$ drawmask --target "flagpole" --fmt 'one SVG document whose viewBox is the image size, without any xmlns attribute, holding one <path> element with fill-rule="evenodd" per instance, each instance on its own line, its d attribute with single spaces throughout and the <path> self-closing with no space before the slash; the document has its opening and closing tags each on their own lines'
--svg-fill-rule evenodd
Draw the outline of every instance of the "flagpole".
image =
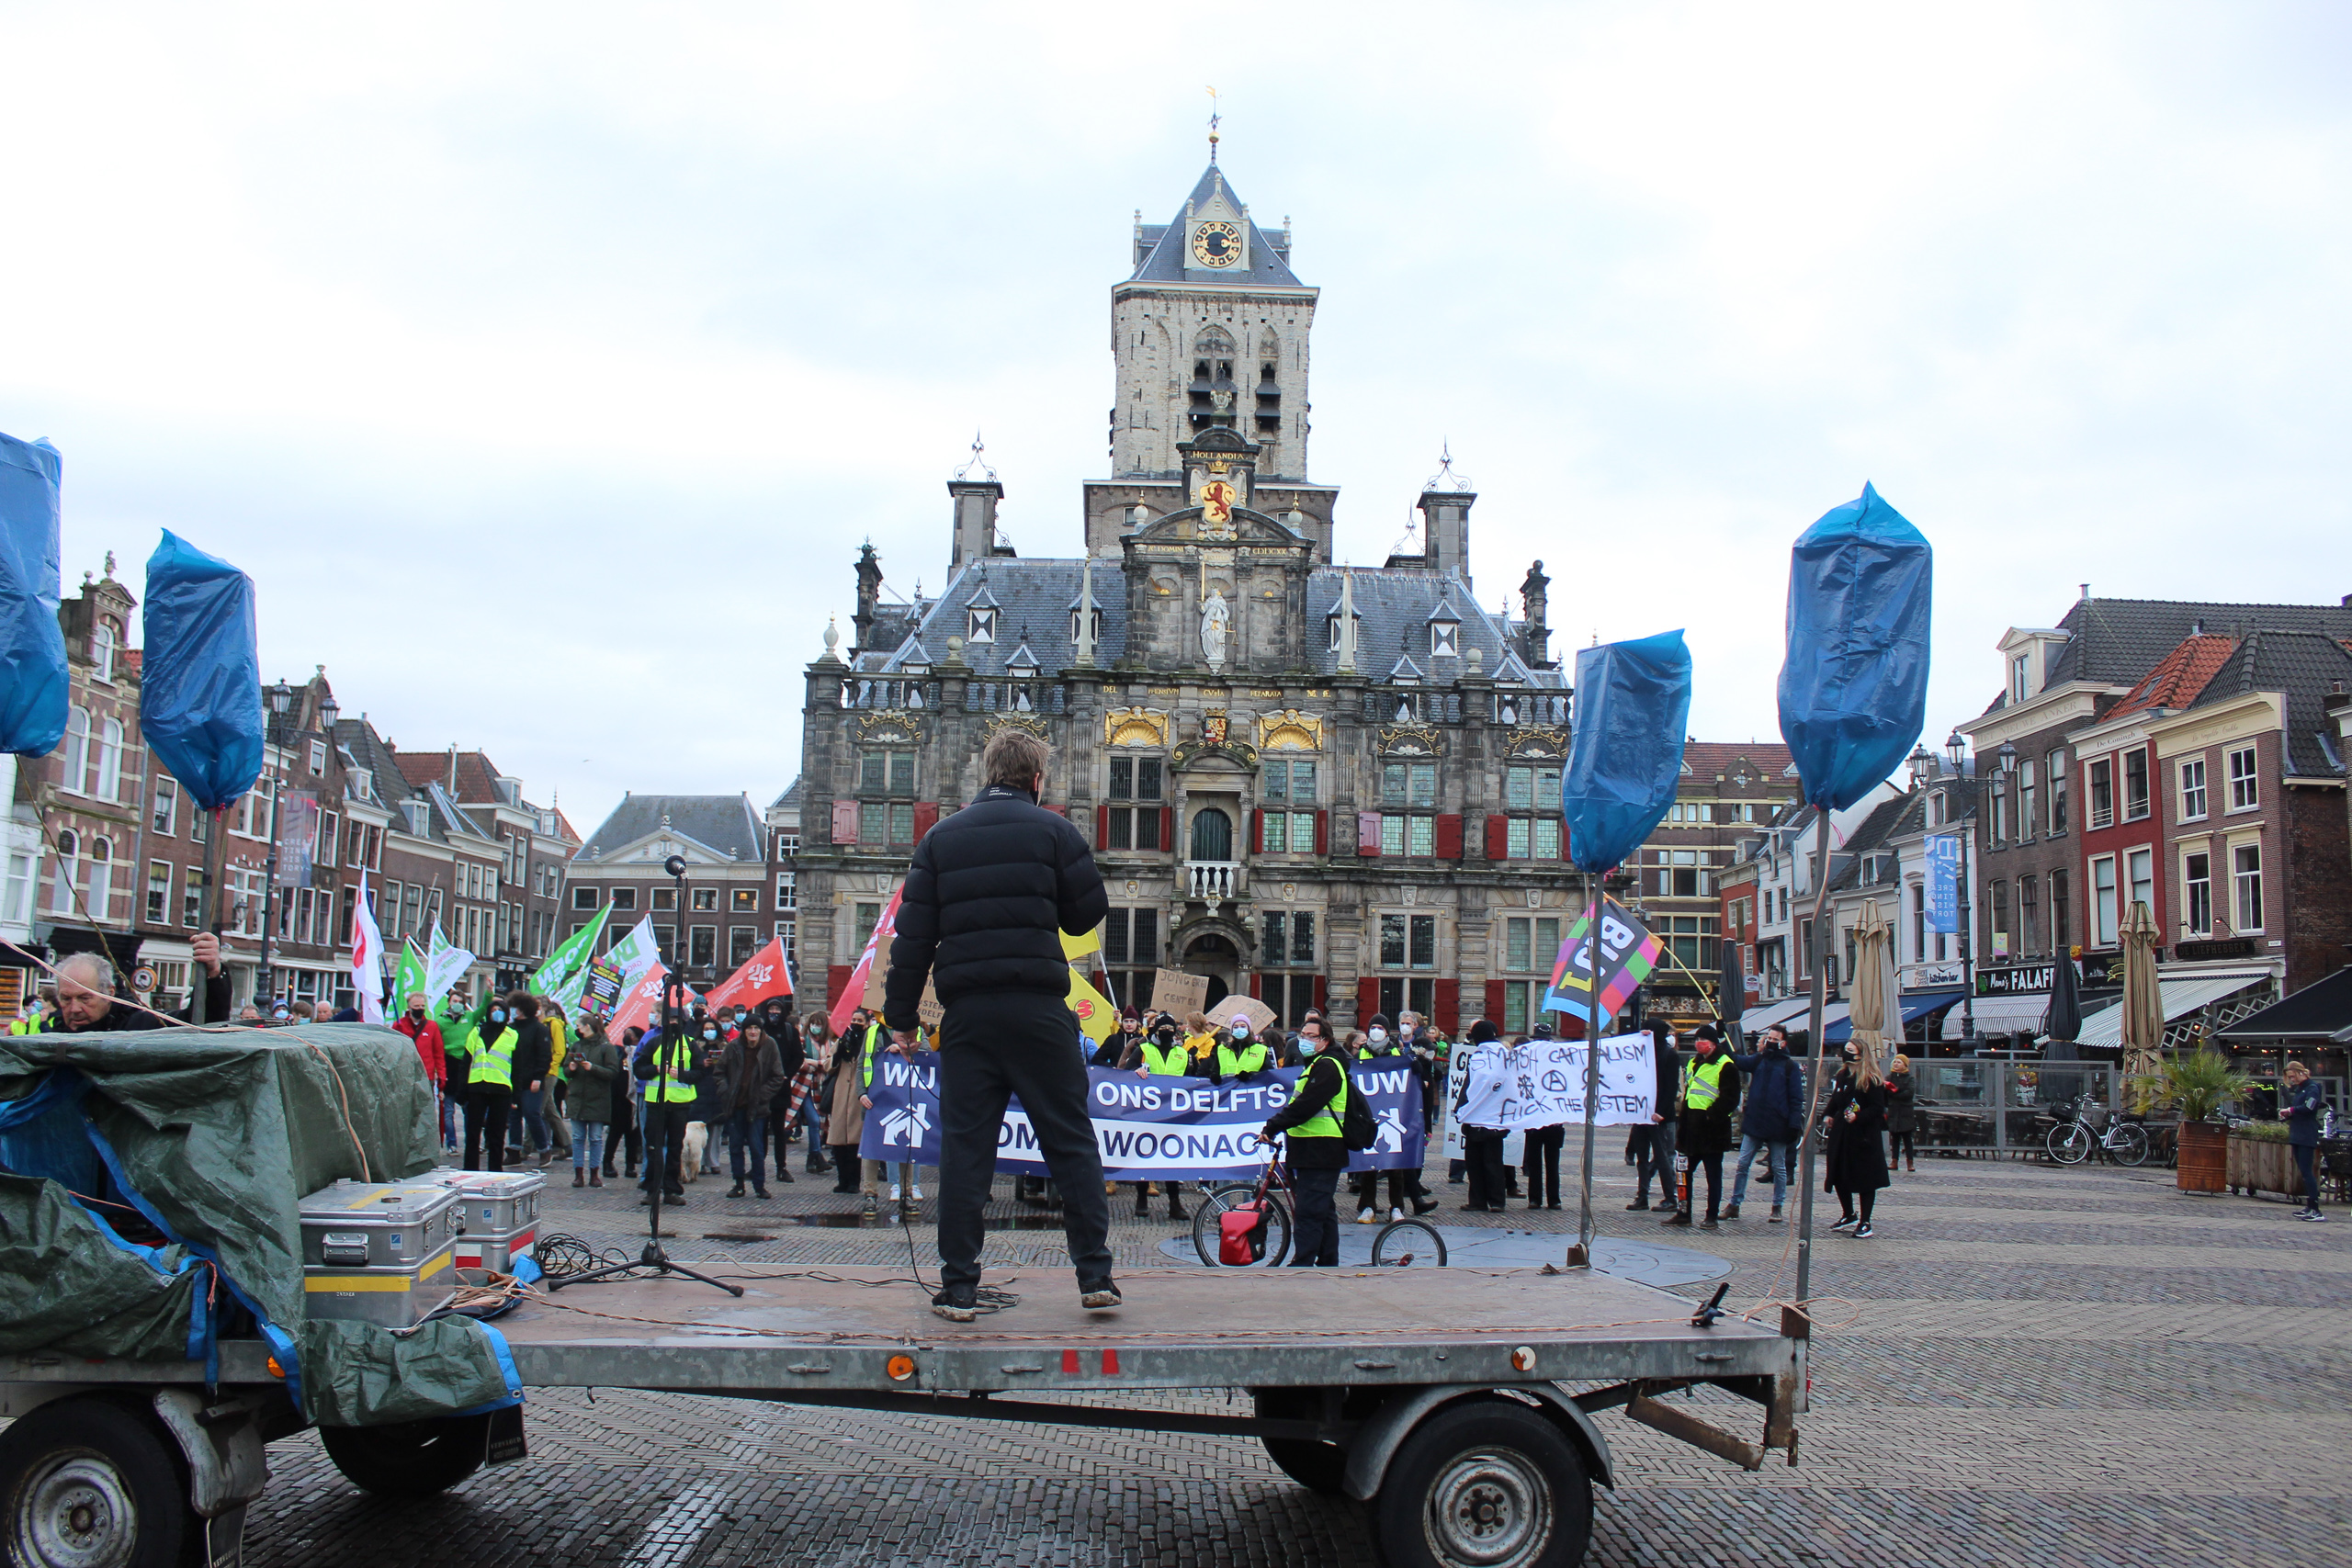
<svg viewBox="0 0 2352 1568">
<path fill-rule="evenodd" d="M 1823 1019 L 1826 998 L 1823 955 L 1827 949 L 1823 929 L 1829 876 L 1829 810 L 1819 805 L 1815 863 L 1816 897 L 1808 952 L 1811 967 L 1810 1032 L 1814 1051 L 1805 1121 L 1801 1132 L 1800 1180 L 1795 1301 L 1798 1312 L 1809 1314 L 1814 1210 L 1814 1175 L 1818 1144 L 1815 1127 L 1826 1058 Z"/>
<path fill-rule="evenodd" d="M 1566 1263 L 1570 1267 L 1590 1267 L 1596 1231 L 1592 1206 L 1596 1143 L 1600 987 L 1599 984 L 1600 947 L 1603 904 L 1603 873 L 1597 868 L 1588 873 L 1589 910 L 1585 951 L 1588 999 L 1586 1024 L 1587 1064 L 1585 1090 L 1584 1141 L 1580 1175 L 1580 1207 L 1577 1243 L 1569 1249 Z"/>
</svg>

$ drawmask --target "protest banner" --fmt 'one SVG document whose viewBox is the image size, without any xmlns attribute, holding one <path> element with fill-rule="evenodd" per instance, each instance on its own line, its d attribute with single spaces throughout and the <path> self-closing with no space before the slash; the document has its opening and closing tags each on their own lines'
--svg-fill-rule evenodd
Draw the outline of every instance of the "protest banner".
<svg viewBox="0 0 2352 1568">
<path fill-rule="evenodd" d="M 1145 1076 L 1114 1069 L 1091 1068 L 1090 1103 L 1106 1180 L 1191 1179 L 1221 1177 L 1254 1179 L 1272 1152 L 1256 1143 L 1255 1131 L 1289 1100 L 1299 1069 L 1272 1070 L 1217 1085 L 1205 1078 Z M 860 1156 L 876 1161 L 937 1165 L 941 1139 L 935 1053 L 877 1056 Z M 1351 1170 L 1419 1168 L 1424 1154 L 1419 1088 L 1416 1075 L 1401 1060 L 1393 1067 L 1360 1066 L 1351 1082 L 1365 1098 L 1379 1131 L 1373 1149 L 1351 1154 Z M 1016 1099 L 1009 1106 L 998 1136 L 998 1170 L 1003 1174 L 1048 1175 L 1027 1116 Z"/>
<path fill-rule="evenodd" d="M 1582 1122 L 1585 1118 L 1586 1041 L 1532 1040 L 1513 1046 L 1497 1043 L 1457 1054 L 1464 1077 L 1459 1120 L 1467 1126 L 1515 1129 Z M 1648 1125 L 1655 1111 L 1656 1077 L 1652 1037 L 1645 1032 L 1605 1038 L 1599 1043 L 1600 1068 L 1596 1125 Z"/>
<path fill-rule="evenodd" d="M 1600 947 L 1600 1025 L 1612 1021 L 1655 966 L 1664 944 L 1612 899 L 1603 901 Z M 1589 939 L 1591 919 L 1589 909 L 1576 919 L 1555 958 L 1550 987 L 1542 1003 L 1544 1010 L 1563 1012 L 1589 1021 L 1592 1018 L 1593 944 Z"/>
<path fill-rule="evenodd" d="M 903 882 L 892 893 L 841 994 L 830 1010 L 829 1021 L 836 1036 L 846 1032 L 852 1014 L 862 1007 L 870 1010 L 881 1006 L 881 998 L 875 986 L 877 952 L 885 960 L 878 967 L 887 975 L 888 944 L 893 940 L 896 919 L 904 890 Z"/>
<path fill-rule="evenodd" d="M 664 991 L 669 971 L 658 963 L 626 991 L 616 1012 L 606 1024 L 607 1034 L 617 1046 L 628 1028 L 658 1029 L 662 1021 Z M 690 987 L 684 988 L 680 1006 L 689 1010 L 703 999 Z"/>
<path fill-rule="evenodd" d="M 763 1001 L 794 994 L 783 957 L 782 938 L 773 940 L 710 994 L 709 1004 L 712 1008 L 737 1006 L 754 1007 Z"/>
<path fill-rule="evenodd" d="M 1207 977 L 1161 968 L 1155 972 L 1152 994 L 1154 1010 L 1171 1013 L 1181 1023 L 1193 1010 L 1206 1011 Z"/>
</svg>

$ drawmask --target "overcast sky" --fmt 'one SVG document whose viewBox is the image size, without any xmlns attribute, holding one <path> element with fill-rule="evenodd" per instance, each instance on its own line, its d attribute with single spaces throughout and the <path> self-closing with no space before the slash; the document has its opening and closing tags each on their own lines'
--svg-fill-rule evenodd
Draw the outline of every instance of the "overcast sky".
<svg viewBox="0 0 2352 1568">
<path fill-rule="evenodd" d="M 1205 163 L 1206 84 L 1225 95 L 1223 167 L 1262 225 L 1294 220 L 1296 272 L 1323 291 L 1314 334 L 1312 477 L 1340 486 L 1340 553 L 1375 565 L 1398 537 L 1443 442 L 1477 487 L 1470 564 L 1489 607 L 1545 560 L 1558 649 L 1685 626 L 1696 655 L 1695 734 L 1771 739 L 1788 544 L 1869 479 L 1937 546 L 1938 628 L 1929 743 L 1996 690 L 2002 628 L 2054 622 L 2086 580 L 2098 594 L 2331 603 L 2352 589 L 2346 431 L 2352 428 L 2352 7 L 2322 4 L 2132 4 L 2111 6 L 1288 6 L 1209 15 L 1094 6 L 158 7 L 4 5 L 10 197 L 0 240 L 0 432 L 51 438 L 64 454 L 68 590 L 113 548 L 134 592 L 165 525 L 258 580 L 266 676 L 326 668 L 342 702 L 406 748 L 479 747 L 590 832 L 623 790 L 779 793 L 798 768 L 800 671 L 851 606 L 855 544 L 870 536 L 898 592 L 944 582 L 950 474 L 978 428 L 1007 491 L 1003 525 L 1023 555 L 1076 553 L 1081 481 L 1106 474 L 1110 287 L 1127 272 L 1133 212 L 1168 221 Z"/>
</svg>

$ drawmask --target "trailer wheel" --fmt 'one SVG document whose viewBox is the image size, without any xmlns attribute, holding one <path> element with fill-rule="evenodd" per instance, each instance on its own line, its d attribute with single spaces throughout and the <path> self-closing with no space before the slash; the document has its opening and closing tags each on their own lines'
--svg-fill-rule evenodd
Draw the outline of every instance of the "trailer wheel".
<svg viewBox="0 0 2352 1568">
<path fill-rule="evenodd" d="M 367 1427 L 321 1427 L 321 1436 L 331 1460 L 345 1477 L 366 1491 L 388 1497 L 413 1499 L 436 1495 L 471 1476 L 485 1461 L 491 1417 L 486 1413 Z"/>
<path fill-rule="evenodd" d="M 40 1407 L 15 1421 L 0 1437 L 0 1507 L 4 1507 L 6 1562 L 23 1568 L 171 1568 L 200 1537 L 180 1462 L 165 1433 L 155 1424 L 99 1398 L 69 1398 Z"/>
<path fill-rule="evenodd" d="M 1408 1435 L 1391 1463 L 1375 1499 L 1375 1539 L 1390 1568 L 1572 1568 L 1584 1557 L 1593 1518 L 1590 1484 L 1582 1457 L 1542 1413 L 1509 1399 L 1482 1398 L 1447 1405 Z"/>
<path fill-rule="evenodd" d="M 1268 1438 L 1260 1438 L 1270 1460 L 1293 1481 L 1311 1491 L 1330 1495 L 1343 1495 L 1348 1450 L 1334 1444 L 1309 1439 Z M 1282 1388 L 1253 1390 L 1257 1417 L 1263 1419 L 1292 1419 L 1310 1417 L 1320 1402 L 1317 1390 Z"/>
</svg>

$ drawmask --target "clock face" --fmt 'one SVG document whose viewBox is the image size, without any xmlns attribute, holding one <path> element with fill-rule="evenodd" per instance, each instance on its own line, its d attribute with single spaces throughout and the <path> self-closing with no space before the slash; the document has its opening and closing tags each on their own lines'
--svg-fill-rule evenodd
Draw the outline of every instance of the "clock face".
<svg viewBox="0 0 2352 1568">
<path fill-rule="evenodd" d="M 1192 248 L 1194 258 L 1204 266 L 1221 268 L 1234 265 L 1240 258 L 1242 248 L 1241 236 L 1236 224 L 1223 220 L 1211 220 L 1201 224 L 1195 229 Z"/>
</svg>

